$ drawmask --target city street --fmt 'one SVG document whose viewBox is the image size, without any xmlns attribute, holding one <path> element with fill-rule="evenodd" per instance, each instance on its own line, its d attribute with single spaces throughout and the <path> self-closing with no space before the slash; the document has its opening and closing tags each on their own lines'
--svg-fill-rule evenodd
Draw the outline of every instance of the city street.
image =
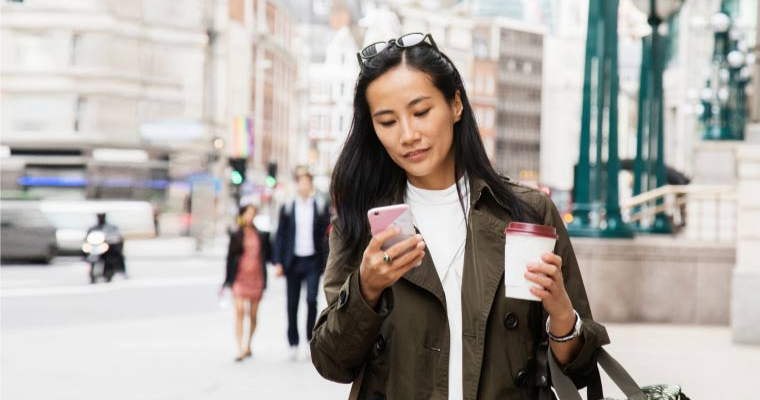
<svg viewBox="0 0 760 400">
<path fill-rule="evenodd" d="M 85 265 L 75 258 L 58 259 L 54 265 L 2 266 L 2 380 L 0 397 L 5 400 L 48 399 L 245 399 L 296 398 L 306 392 L 314 399 L 346 399 L 349 387 L 322 380 L 309 361 L 292 362 L 287 359 L 285 282 L 270 275 L 270 286 L 260 307 L 259 327 L 254 338 L 253 358 L 235 364 L 234 321 L 232 307 L 222 308 L 216 293 L 223 278 L 223 245 L 195 256 L 189 241 L 128 242 L 127 257 L 130 279 L 126 281 L 116 278 L 112 284 L 88 285 Z"/>
<path fill-rule="evenodd" d="M 220 241 L 195 254 L 191 241 L 183 239 L 158 239 L 127 244 L 130 279 L 92 286 L 88 284 L 85 265 L 77 258 L 58 258 L 53 265 L 11 265 L 2 267 L 2 398 L 6 400 L 45 399 L 240 399 L 299 398 L 306 394 L 313 399 L 344 399 L 350 387 L 322 380 L 302 354 L 298 362 L 287 361 L 284 280 L 273 278 L 260 308 L 259 328 L 254 339 L 254 357 L 242 363 L 234 363 L 235 352 L 232 309 L 221 305 L 216 293 L 223 276 L 224 243 Z M 714 327 L 608 324 L 613 344 L 607 348 L 642 385 L 661 382 L 681 383 L 692 399 L 752 399 L 757 395 L 751 384 L 760 361 L 760 347 L 731 345 L 729 327 Z M 621 397 L 607 382 L 606 395 Z"/>
</svg>

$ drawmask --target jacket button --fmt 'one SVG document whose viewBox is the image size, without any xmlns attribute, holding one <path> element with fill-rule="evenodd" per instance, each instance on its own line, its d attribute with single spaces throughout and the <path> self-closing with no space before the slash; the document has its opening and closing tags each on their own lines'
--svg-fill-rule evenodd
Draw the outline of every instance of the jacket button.
<svg viewBox="0 0 760 400">
<path fill-rule="evenodd" d="M 381 335 L 377 337 L 375 344 L 375 348 L 376 352 L 378 355 L 384 352 L 386 345 L 384 338 Z"/>
<path fill-rule="evenodd" d="M 385 394 L 378 392 L 374 392 L 372 396 L 371 395 L 371 400 L 385 400 L 386 398 Z"/>
<path fill-rule="evenodd" d="M 539 376 L 537 382 L 538 386 L 546 386 L 547 384 L 547 379 L 546 375 L 542 375 L 544 374 L 540 375 Z"/>
<path fill-rule="evenodd" d="M 528 375 L 524 370 L 520 370 L 515 377 L 513 381 L 515 385 L 519 387 L 523 387 L 527 386 L 528 382 Z"/>
<path fill-rule="evenodd" d="M 517 316 L 513 313 L 511 312 L 506 313 L 504 319 L 504 324 L 506 328 L 511 330 L 515 329 L 518 325 L 518 320 Z"/>
<path fill-rule="evenodd" d="M 342 305 L 346 303 L 347 295 L 346 291 L 345 290 L 341 290 L 339 294 L 339 304 Z"/>
</svg>

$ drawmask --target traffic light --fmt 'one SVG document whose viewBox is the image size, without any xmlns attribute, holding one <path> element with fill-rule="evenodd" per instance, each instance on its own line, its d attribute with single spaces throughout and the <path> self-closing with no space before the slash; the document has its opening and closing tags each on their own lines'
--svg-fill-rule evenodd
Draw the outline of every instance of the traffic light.
<svg viewBox="0 0 760 400">
<path fill-rule="evenodd" d="M 232 170 L 230 174 L 230 181 L 232 184 L 237 186 L 242 184 L 245 180 L 247 159 L 243 158 L 230 158 L 229 161 L 229 165 L 231 166 Z"/>
<path fill-rule="evenodd" d="M 267 174 L 266 183 L 268 187 L 273 188 L 276 186 L 277 182 L 277 163 L 275 162 L 270 161 L 268 164 L 267 170 Z"/>
</svg>

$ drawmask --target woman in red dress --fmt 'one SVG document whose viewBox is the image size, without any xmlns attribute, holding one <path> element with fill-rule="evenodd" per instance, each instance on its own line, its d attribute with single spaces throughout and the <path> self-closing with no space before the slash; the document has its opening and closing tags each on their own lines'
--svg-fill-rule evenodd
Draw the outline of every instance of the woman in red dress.
<svg viewBox="0 0 760 400">
<path fill-rule="evenodd" d="M 236 335 L 238 347 L 238 356 L 235 360 L 239 362 L 245 358 L 252 356 L 251 345 L 252 338 L 256 328 L 258 306 L 266 286 L 267 277 L 266 272 L 266 264 L 270 259 L 271 253 L 268 233 L 261 232 L 252 224 L 257 210 L 252 204 L 240 208 L 238 219 L 238 229 L 230 234 L 230 240 L 227 258 L 226 278 L 223 287 L 231 287 L 235 302 L 236 314 Z M 250 318 L 250 326 L 247 343 L 243 342 L 244 321 L 246 312 L 246 302 L 248 306 L 248 314 Z"/>
</svg>

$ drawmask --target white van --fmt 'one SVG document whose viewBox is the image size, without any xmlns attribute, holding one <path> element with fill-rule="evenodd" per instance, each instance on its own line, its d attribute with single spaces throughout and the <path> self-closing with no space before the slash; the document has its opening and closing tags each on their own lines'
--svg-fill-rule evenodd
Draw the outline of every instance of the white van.
<svg viewBox="0 0 760 400">
<path fill-rule="evenodd" d="M 89 200 L 41 200 L 40 209 L 56 228 L 56 236 L 59 252 L 64 253 L 79 253 L 88 229 L 97 224 L 97 213 L 105 213 L 107 222 L 117 227 L 125 239 L 144 238 L 151 238 L 156 236 L 154 221 L 153 209 L 150 203 L 142 201 L 111 201 Z"/>
</svg>

